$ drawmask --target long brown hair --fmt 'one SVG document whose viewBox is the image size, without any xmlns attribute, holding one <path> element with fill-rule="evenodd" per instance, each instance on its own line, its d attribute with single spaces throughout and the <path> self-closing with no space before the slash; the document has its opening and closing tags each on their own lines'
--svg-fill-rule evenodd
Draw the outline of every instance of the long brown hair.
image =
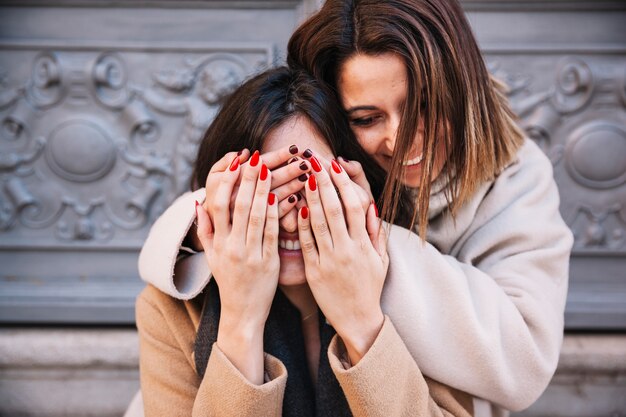
<svg viewBox="0 0 626 417">
<path fill-rule="evenodd" d="M 361 161 L 366 169 L 381 177 L 385 172 L 360 148 L 334 95 L 324 84 L 304 71 L 278 67 L 259 74 L 247 81 L 224 99 L 224 103 L 214 120 L 205 133 L 200 145 L 191 180 L 191 190 L 199 189 L 205 182 L 209 171 L 214 164 L 228 152 L 237 151 L 247 148 L 252 152 L 260 149 L 270 131 L 294 116 L 304 116 L 310 121 L 320 135 L 326 140 L 334 155 L 342 155 L 347 158 Z M 382 183 L 372 185 L 381 190 Z"/>
<path fill-rule="evenodd" d="M 383 219 L 410 227 L 418 222 L 420 235 L 425 238 L 428 221 L 428 209 L 436 145 L 439 140 L 445 140 L 446 163 L 440 175 L 448 176 L 449 184 L 446 194 L 452 214 L 473 195 L 479 184 L 492 179 L 511 161 L 523 141 L 523 135 L 497 83 L 490 77 L 470 27 L 457 0 L 328 0 L 320 11 L 303 23 L 291 37 L 288 47 L 288 63 L 291 67 L 304 69 L 325 82 L 337 92 L 337 78 L 342 65 L 353 55 L 359 53 L 376 56 L 385 53 L 395 53 L 405 61 L 408 77 L 408 90 L 392 160 L 392 168 L 387 172 L 380 198 Z M 420 117 L 424 120 L 423 164 L 418 194 L 408 217 L 402 206 L 406 191 L 400 180 L 403 168 L 402 163 L 416 136 Z M 373 173 L 365 171 L 369 179 L 380 182 Z"/>
</svg>

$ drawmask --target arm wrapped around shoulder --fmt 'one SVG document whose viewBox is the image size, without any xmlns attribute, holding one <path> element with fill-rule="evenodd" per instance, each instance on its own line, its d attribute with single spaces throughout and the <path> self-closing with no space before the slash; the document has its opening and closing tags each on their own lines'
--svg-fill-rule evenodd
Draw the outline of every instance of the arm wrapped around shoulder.
<svg viewBox="0 0 626 417">
<path fill-rule="evenodd" d="M 556 369 L 563 335 L 563 322 L 568 280 L 569 256 L 573 242 L 572 235 L 559 213 L 559 198 L 550 163 L 534 143 L 528 141 L 519 153 L 517 161 L 506 169 L 493 183 L 485 185 L 471 201 L 459 211 L 455 222 L 450 219 L 441 221 L 436 232 L 436 245 L 422 242 L 417 235 L 396 226 L 391 227 L 389 242 L 390 267 L 382 302 L 384 312 L 391 317 L 400 335 L 423 372 L 434 379 L 510 410 L 519 410 L 530 406 L 544 391 Z"/>
</svg>

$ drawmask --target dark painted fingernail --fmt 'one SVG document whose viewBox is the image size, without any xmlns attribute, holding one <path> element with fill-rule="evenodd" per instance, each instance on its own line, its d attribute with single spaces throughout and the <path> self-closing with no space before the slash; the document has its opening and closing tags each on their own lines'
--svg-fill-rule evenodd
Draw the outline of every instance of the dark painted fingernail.
<svg viewBox="0 0 626 417">
<path fill-rule="evenodd" d="M 289 152 L 293 155 L 294 155 L 298 153 L 298 147 L 294 144 L 289 147 Z"/>
<path fill-rule="evenodd" d="M 310 158 L 313 154 L 313 153 L 310 149 L 306 149 L 303 153 L 303 156 L 306 158 Z"/>
<path fill-rule="evenodd" d="M 351 161 L 345 158 L 346 157 L 341 157 L 342 161 L 346 162 L 344 163 L 348 163 Z"/>
<path fill-rule="evenodd" d="M 338 174 L 340 174 L 342 171 L 342 167 L 338 164 L 336 160 L 333 159 L 331 162 L 331 165 L 334 171 Z"/>
<path fill-rule="evenodd" d="M 312 191 L 316 191 L 317 185 L 315 175 L 311 175 L 308 181 L 309 187 L 311 190 Z"/>
<path fill-rule="evenodd" d="M 307 166 L 306 162 L 301 162 L 299 166 L 300 169 L 304 171 L 308 170 L 308 166 Z"/>
<path fill-rule="evenodd" d="M 305 206 L 303 206 L 300 211 L 301 215 L 303 219 L 307 219 L 308 217 L 308 208 Z"/>
<path fill-rule="evenodd" d="M 263 181 L 267 179 L 268 173 L 268 169 L 266 165 L 264 163 L 261 168 L 260 175 L 260 180 Z"/>
<path fill-rule="evenodd" d="M 290 164 L 299 160 L 299 158 L 297 157 L 293 157 L 289 159 L 287 163 L 288 164 Z"/>
<path fill-rule="evenodd" d="M 242 150 L 241 150 L 237 152 L 237 156 L 241 156 L 243 152 Z"/>
<path fill-rule="evenodd" d="M 319 162 L 316 157 L 312 157 L 310 160 L 312 167 L 315 172 L 321 172 L 322 168 Z"/>
<path fill-rule="evenodd" d="M 256 150 L 253 154 L 250 160 L 249 165 L 253 167 L 254 167 L 258 164 L 260 155 L 258 150 Z"/>
<path fill-rule="evenodd" d="M 307 181 L 308 177 L 308 175 L 306 174 L 302 174 L 298 177 L 299 181 L 303 182 Z"/>
<path fill-rule="evenodd" d="M 292 194 L 292 195 L 288 197 L 288 202 L 293 204 L 294 203 L 295 203 L 297 199 L 295 195 Z"/>
<path fill-rule="evenodd" d="M 302 198 L 301 194 L 299 193 L 295 195 L 297 196 L 296 197 L 299 202 Z"/>
</svg>

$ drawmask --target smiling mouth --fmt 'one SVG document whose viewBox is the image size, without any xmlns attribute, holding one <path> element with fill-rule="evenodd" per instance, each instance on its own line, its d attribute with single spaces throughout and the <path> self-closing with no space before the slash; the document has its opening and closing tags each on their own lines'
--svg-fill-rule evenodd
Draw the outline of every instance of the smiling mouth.
<svg viewBox="0 0 626 417">
<path fill-rule="evenodd" d="M 413 166 L 419 164 L 423 159 L 423 153 L 414 158 L 406 161 L 404 161 L 402 165 L 406 167 L 407 166 Z"/>
<path fill-rule="evenodd" d="M 299 240 L 295 240 L 279 239 L 279 245 L 278 243 L 279 248 L 295 251 L 296 250 L 301 250 L 301 248 Z"/>
</svg>

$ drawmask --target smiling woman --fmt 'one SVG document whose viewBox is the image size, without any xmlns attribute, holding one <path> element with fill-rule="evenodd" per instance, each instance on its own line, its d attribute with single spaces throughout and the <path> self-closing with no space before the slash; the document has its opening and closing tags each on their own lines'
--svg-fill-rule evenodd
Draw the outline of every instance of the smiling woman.
<svg viewBox="0 0 626 417">
<path fill-rule="evenodd" d="M 202 140 L 194 170 L 196 187 L 204 177 L 213 189 L 201 207 L 196 201 L 197 235 L 213 278 L 202 293 L 187 301 L 178 300 L 149 285 L 137 299 L 137 323 L 140 339 L 140 376 L 146 415 L 233 415 L 242 416 L 277 415 L 309 416 L 320 415 L 470 415 L 471 403 L 469 396 L 424 377 L 396 330 L 390 318 L 383 315 L 379 304 L 388 266 L 385 239 L 369 196 L 362 200 L 363 191 L 334 158 L 337 151 L 349 158 L 365 158 L 332 96 L 319 82 L 301 72 L 280 68 L 263 73 L 247 82 L 230 96 Z M 154 259 L 143 249 L 141 263 L 143 271 Z M 328 265 L 342 265 L 342 271 L 328 271 Z M 202 200 L 203 188 L 194 194 Z"/>
</svg>

